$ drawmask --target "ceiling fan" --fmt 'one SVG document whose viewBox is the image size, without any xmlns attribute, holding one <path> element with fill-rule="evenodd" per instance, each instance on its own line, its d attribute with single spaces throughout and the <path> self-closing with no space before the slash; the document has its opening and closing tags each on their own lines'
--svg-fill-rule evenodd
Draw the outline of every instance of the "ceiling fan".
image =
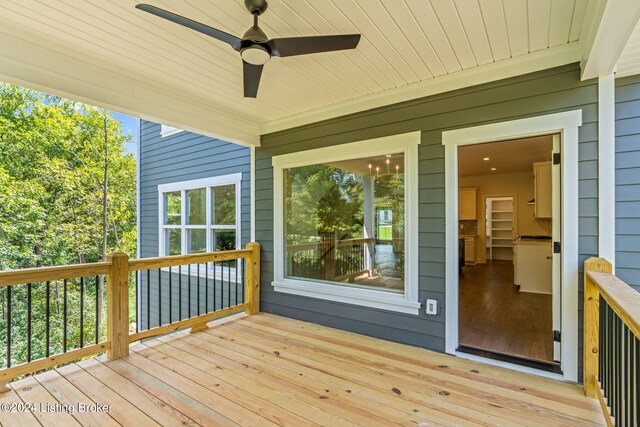
<svg viewBox="0 0 640 427">
<path fill-rule="evenodd" d="M 217 29 L 151 5 L 145 4 L 137 4 L 136 8 L 199 32 L 228 44 L 239 53 L 243 61 L 244 97 L 256 98 L 264 65 L 273 57 L 285 57 L 350 49 L 356 48 L 360 40 L 361 34 L 299 37 L 269 39 L 258 25 L 258 17 L 266 11 L 268 7 L 267 0 L 245 0 L 245 6 L 253 16 L 254 22 L 252 27 L 240 38 Z"/>
</svg>

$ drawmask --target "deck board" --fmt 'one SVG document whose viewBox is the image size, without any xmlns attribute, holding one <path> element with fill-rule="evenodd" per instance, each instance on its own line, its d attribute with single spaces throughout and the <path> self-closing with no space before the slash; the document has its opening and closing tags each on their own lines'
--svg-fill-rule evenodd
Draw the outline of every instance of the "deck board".
<svg viewBox="0 0 640 427">
<path fill-rule="evenodd" d="M 266 426 L 273 425 L 314 426 L 469 425 L 542 426 L 547 425 L 592 426 L 605 425 L 597 401 L 584 397 L 579 386 L 485 365 L 433 352 L 269 314 L 254 316 L 240 315 L 214 322 L 207 330 L 192 334 L 182 331 L 134 345 L 128 358 L 111 362 L 102 356 L 66 366 L 12 383 L 10 391 L 0 396 L 0 402 L 29 402 L 68 403 L 78 401 L 113 406 L 109 413 L 0 413 L 1 426 L 58 425 L 118 425 L 139 427 L 150 425 L 219 425 Z"/>
</svg>

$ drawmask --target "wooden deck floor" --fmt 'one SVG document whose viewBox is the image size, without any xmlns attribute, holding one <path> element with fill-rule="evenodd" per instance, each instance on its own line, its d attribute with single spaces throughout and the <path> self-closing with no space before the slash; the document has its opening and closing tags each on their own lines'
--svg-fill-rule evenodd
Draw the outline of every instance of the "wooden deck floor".
<svg viewBox="0 0 640 427">
<path fill-rule="evenodd" d="M 120 425 L 143 427 L 156 425 L 251 426 L 292 425 L 364 426 L 389 425 L 521 425 L 530 426 L 557 425 L 590 426 L 604 423 L 596 401 L 585 398 L 578 386 L 487 366 L 440 354 L 272 315 L 261 314 L 254 316 L 238 316 L 220 321 L 207 330 L 193 334 L 181 332 L 135 345 L 128 359 L 109 361 L 101 357 L 66 366 L 12 383 L 12 390 L 0 396 L 0 403 L 21 403 L 38 404 L 31 412 L 0 412 L 1 425 L 103 426 Z M 109 412 L 79 412 L 78 403 L 110 405 Z M 73 404 L 73 413 L 64 409 L 67 404 Z M 48 411 L 39 405 L 51 405 Z"/>
</svg>

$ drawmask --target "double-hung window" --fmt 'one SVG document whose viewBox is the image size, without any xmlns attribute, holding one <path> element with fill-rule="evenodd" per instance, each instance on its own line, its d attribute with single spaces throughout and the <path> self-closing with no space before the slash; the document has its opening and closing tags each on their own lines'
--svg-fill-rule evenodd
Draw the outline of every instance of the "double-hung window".
<svg viewBox="0 0 640 427">
<path fill-rule="evenodd" d="M 418 314 L 418 243 L 417 222 L 418 148 L 420 132 L 410 133 L 277 156 L 272 159 L 274 170 L 274 290 L 281 292 L 413 314 Z"/>
<path fill-rule="evenodd" d="M 241 173 L 216 177 L 161 185 L 158 187 L 159 193 L 160 244 L 159 253 L 163 256 L 234 250 L 240 247 L 240 203 Z"/>
</svg>

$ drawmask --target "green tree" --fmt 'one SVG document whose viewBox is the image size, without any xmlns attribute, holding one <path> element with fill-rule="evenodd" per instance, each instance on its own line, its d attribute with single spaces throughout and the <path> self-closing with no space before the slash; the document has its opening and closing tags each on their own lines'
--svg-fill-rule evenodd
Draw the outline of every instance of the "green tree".
<svg viewBox="0 0 640 427">
<path fill-rule="evenodd" d="M 101 261 L 103 257 L 103 234 L 106 229 L 106 251 L 122 251 L 134 256 L 136 252 L 136 166 L 134 155 L 125 153 L 124 145 L 130 138 L 122 135 L 120 124 L 105 111 L 94 107 L 6 84 L 0 83 L 0 270 Z M 13 360 L 17 362 L 25 361 L 26 344 L 26 311 L 27 285 L 13 286 L 12 304 Z M 32 284 L 33 359 L 43 356 L 45 298 L 45 284 Z M 51 282 L 51 355 L 61 349 L 63 282 Z M 68 281 L 68 349 L 79 346 L 79 281 Z M 85 343 L 97 338 L 89 323 L 96 323 L 96 296 L 101 297 L 100 281 L 92 278 L 85 283 Z M 7 318 L 7 289 L 0 292 L 0 366 L 5 363 Z"/>
</svg>

